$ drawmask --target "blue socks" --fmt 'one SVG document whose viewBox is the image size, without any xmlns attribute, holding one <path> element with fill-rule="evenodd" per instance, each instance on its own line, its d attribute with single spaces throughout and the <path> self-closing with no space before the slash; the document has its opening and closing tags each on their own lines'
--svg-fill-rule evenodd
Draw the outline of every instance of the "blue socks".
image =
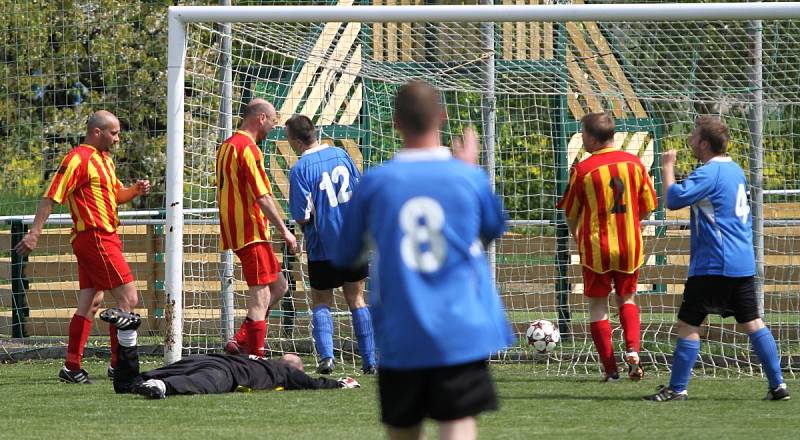
<svg viewBox="0 0 800 440">
<path fill-rule="evenodd" d="M 749 335 L 752 348 L 755 352 L 760 360 L 764 374 L 768 377 L 769 388 L 773 389 L 784 382 L 780 367 L 780 361 L 775 340 L 769 329 L 765 327 Z"/>
<path fill-rule="evenodd" d="M 673 357 L 671 378 L 669 387 L 676 392 L 681 392 L 687 389 L 690 376 L 698 354 L 700 349 L 700 341 L 679 338 L 677 342 Z"/>
<path fill-rule="evenodd" d="M 373 331 L 371 321 L 371 316 L 368 306 L 351 310 L 353 326 L 357 341 L 360 354 L 362 358 L 362 367 L 365 369 L 376 365 L 375 356 Z"/>
<path fill-rule="evenodd" d="M 328 358 L 333 358 L 333 318 L 327 305 L 321 305 L 313 309 L 312 322 L 312 333 L 314 340 L 316 349 L 321 359 Z"/>
</svg>

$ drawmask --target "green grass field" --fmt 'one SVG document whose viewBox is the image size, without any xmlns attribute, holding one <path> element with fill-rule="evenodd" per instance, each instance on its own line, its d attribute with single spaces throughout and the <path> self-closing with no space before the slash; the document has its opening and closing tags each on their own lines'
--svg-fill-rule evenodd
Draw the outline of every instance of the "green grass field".
<svg viewBox="0 0 800 440">
<path fill-rule="evenodd" d="M 206 396 L 179 396 L 160 401 L 152 401 L 131 395 L 114 395 L 109 379 L 103 378 L 107 361 L 89 359 L 83 365 L 96 380 L 94 385 L 80 386 L 58 383 L 55 376 L 62 361 L 28 361 L 0 366 L 1 438 L 119 438 L 132 439 L 169 438 L 246 438 L 251 435 L 273 439 L 379 439 L 383 432 L 378 422 L 377 392 L 374 378 L 359 377 L 363 388 L 355 390 L 254 392 Z M 766 384 L 762 379 L 729 379 L 695 378 L 690 385 L 690 400 L 685 402 L 652 403 L 637 400 L 669 378 L 648 376 L 640 383 L 603 384 L 598 377 L 554 377 L 536 373 L 533 365 L 493 365 L 502 409 L 480 418 L 481 437 L 502 439 L 561 438 L 608 438 L 619 435 L 629 438 L 797 438 L 800 427 L 800 383 L 794 379 L 788 382 L 797 399 L 783 402 L 765 402 Z M 154 357 L 143 364 L 143 370 L 154 368 L 162 362 Z M 434 425 L 428 425 L 429 438 L 436 438 Z"/>
</svg>

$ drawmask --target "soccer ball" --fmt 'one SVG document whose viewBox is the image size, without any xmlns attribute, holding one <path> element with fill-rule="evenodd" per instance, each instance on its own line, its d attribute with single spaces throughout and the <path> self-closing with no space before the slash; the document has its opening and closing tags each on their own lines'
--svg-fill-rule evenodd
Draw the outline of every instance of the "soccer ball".
<svg viewBox="0 0 800 440">
<path fill-rule="evenodd" d="M 531 323 L 526 333 L 529 345 L 533 346 L 536 352 L 540 354 L 546 354 L 554 351 L 560 339 L 560 334 L 558 329 L 554 326 L 552 322 L 545 320 L 537 320 Z"/>
</svg>

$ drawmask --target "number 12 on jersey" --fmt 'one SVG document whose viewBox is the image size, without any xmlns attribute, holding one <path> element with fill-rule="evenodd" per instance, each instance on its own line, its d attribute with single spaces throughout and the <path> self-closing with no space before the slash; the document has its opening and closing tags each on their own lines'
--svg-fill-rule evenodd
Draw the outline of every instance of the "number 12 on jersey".
<svg viewBox="0 0 800 440">
<path fill-rule="evenodd" d="M 350 175 L 348 170 L 345 166 L 339 165 L 334 168 L 330 175 L 328 172 L 324 172 L 322 176 L 322 180 L 319 186 L 320 190 L 325 191 L 331 208 L 339 205 L 348 202 L 352 196 L 352 191 L 349 190 Z M 337 194 L 334 184 L 338 184 L 342 180 L 342 182 Z"/>
</svg>

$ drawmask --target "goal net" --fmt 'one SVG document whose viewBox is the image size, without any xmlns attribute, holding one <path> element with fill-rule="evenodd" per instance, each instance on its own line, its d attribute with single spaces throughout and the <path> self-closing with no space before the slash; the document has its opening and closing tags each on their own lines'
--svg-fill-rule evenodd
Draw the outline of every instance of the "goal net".
<svg viewBox="0 0 800 440">
<path fill-rule="evenodd" d="M 800 20 L 755 20 L 756 15 L 727 19 L 654 21 L 663 4 L 636 9 L 649 18 L 609 21 L 608 17 L 571 22 L 541 19 L 513 22 L 470 23 L 452 6 L 453 20 L 435 6 L 437 19 L 401 18 L 394 22 L 379 12 L 371 17 L 278 22 L 256 7 L 237 17 L 220 18 L 210 8 L 205 20 L 174 9 L 182 41 L 170 41 L 171 101 L 182 113 L 171 114 L 170 146 L 182 143 L 168 172 L 178 174 L 167 188 L 167 293 L 176 303 L 174 330 L 181 330 L 175 350 L 191 353 L 218 350 L 245 315 L 245 290 L 237 259 L 219 253 L 214 168 L 216 147 L 238 125 L 240 110 L 249 99 L 262 96 L 276 105 L 281 122 L 298 112 L 314 120 L 322 142 L 343 147 L 364 170 L 379 165 L 394 154 L 402 141 L 392 127 L 392 99 L 397 88 L 407 81 L 425 79 L 441 90 L 449 115 L 442 134 L 446 144 L 467 125 L 482 133 L 482 163 L 492 177 L 511 219 L 508 233 L 496 244 L 493 261 L 497 284 L 519 343 L 494 357 L 506 361 L 532 361 L 553 374 L 595 374 L 600 368 L 589 332 L 589 318 L 575 246 L 568 240 L 562 214 L 555 209 L 572 164 L 584 157 L 578 119 L 589 112 L 611 111 L 617 123 L 616 146 L 640 156 L 660 189 L 659 152 L 674 148 L 679 151 L 679 180 L 697 166 L 686 144 L 696 115 L 720 114 L 731 128 L 730 156 L 749 173 L 765 320 L 777 338 L 784 366 L 793 374 L 798 368 L 800 333 L 797 257 L 800 183 L 798 105 Z M 641 271 L 638 299 L 642 322 L 642 355 L 648 370 L 667 372 L 676 335 L 674 324 L 688 267 L 688 210 L 665 212 L 662 203 L 644 227 L 646 264 Z M 312 353 L 309 288 L 305 255 L 287 256 L 278 242 L 275 248 L 292 280 L 290 294 L 269 315 L 268 348 Z M 760 374 L 758 359 L 750 353 L 748 337 L 736 329 L 733 320 L 711 317 L 704 325 L 700 366 L 706 374 Z M 261 145 L 273 190 L 285 213 L 289 170 L 297 160 L 279 125 Z M 530 321 L 544 318 L 558 324 L 565 338 L 553 355 L 542 359 L 535 357 L 524 336 Z M 347 304 L 337 291 L 334 305 L 336 353 L 342 365 L 359 365 Z M 616 353 L 622 352 L 621 331 L 612 298 L 611 315 Z M 564 2 L 517 0 L 494 2 L 514 6 Z M 418 5 L 422 1 L 388 0 L 374 4 Z M 505 14 L 521 21 L 535 17 L 519 10 Z M 182 255 L 182 264 L 170 267 L 169 258 Z M 222 110 L 230 102 L 230 121 Z M 170 241 L 183 245 L 170 250 Z M 232 283 L 224 276 L 232 269 Z"/>
</svg>

